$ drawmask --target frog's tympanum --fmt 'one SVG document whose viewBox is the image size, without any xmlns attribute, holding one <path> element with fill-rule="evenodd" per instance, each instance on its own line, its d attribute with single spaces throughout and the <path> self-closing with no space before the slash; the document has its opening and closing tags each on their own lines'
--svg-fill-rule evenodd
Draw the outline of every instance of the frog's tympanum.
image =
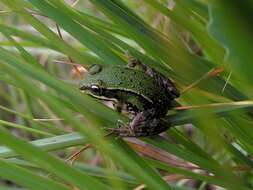
<svg viewBox="0 0 253 190">
<path fill-rule="evenodd" d="M 179 97 L 179 93 L 172 81 L 156 71 L 133 58 L 127 66 L 104 66 L 94 65 L 89 69 L 89 73 L 85 77 L 85 79 L 81 82 L 80 89 L 85 92 L 98 99 L 114 101 L 118 107 L 123 104 L 126 108 L 126 111 L 132 114 L 133 118 L 129 124 L 122 124 L 117 128 L 110 128 L 109 130 L 121 136 L 134 137 L 149 136 L 158 134 L 168 129 L 168 123 L 163 120 L 168 110 L 172 107 L 172 103 L 175 98 Z M 139 69 L 134 68 L 139 65 Z"/>
</svg>

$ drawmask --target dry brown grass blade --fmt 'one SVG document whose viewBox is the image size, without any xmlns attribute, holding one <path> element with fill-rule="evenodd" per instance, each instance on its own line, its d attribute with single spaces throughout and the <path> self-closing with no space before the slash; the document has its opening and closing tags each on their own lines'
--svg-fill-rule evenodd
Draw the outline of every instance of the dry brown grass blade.
<svg viewBox="0 0 253 190">
<path fill-rule="evenodd" d="M 200 169 L 199 167 L 191 163 L 184 161 L 181 159 L 160 149 L 149 144 L 147 144 L 140 140 L 136 138 L 127 138 L 126 140 L 127 144 L 137 152 L 142 155 L 153 159 L 157 160 L 175 167 L 179 167 L 192 170 L 195 169 Z"/>
<path fill-rule="evenodd" d="M 182 179 L 188 179 L 188 177 L 182 175 L 174 174 L 170 174 L 172 175 L 163 176 L 163 179 L 168 182 L 170 182 Z M 133 189 L 134 190 L 144 190 L 142 189 L 146 188 L 145 184 L 142 184 Z"/>
<path fill-rule="evenodd" d="M 83 78 L 83 76 L 77 65 L 75 64 L 72 58 L 68 56 L 69 62 L 72 66 L 77 74 L 80 78 Z M 60 28 L 58 24 L 56 24 L 56 25 L 57 32 L 59 36 L 63 41 L 63 36 L 62 36 Z"/>
<path fill-rule="evenodd" d="M 181 94 L 183 94 L 187 92 L 192 89 L 198 85 L 203 81 L 205 80 L 216 76 L 223 72 L 225 68 L 222 66 L 215 68 L 210 70 L 210 71 L 206 73 L 201 77 L 186 87 L 181 91 Z"/>
</svg>

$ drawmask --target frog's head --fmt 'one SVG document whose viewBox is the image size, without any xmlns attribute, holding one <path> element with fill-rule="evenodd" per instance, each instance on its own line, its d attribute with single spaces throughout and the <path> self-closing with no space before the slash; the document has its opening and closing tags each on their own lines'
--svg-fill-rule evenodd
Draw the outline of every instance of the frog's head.
<svg viewBox="0 0 253 190">
<path fill-rule="evenodd" d="M 100 98 L 99 97 L 103 96 L 104 90 L 102 90 L 106 88 L 104 83 L 100 76 L 101 70 L 102 72 L 102 67 L 98 65 L 94 65 L 89 68 L 88 72 L 85 77 L 80 83 L 79 88 L 82 92 L 89 94 L 92 96 L 96 97 Z"/>
</svg>

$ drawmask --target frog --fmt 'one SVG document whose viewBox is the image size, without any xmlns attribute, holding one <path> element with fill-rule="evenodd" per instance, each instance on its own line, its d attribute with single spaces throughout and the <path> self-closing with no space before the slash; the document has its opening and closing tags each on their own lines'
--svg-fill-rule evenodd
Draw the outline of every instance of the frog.
<svg viewBox="0 0 253 190">
<path fill-rule="evenodd" d="M 176 87 L 173 81 L 135 58 L 129 59 L 129 60 L 127 65 L 105 65 L 107 66 L 95 65 L 91 66 L 85 77 L 80 83 L 79 89 L 83 92 L 88 94 L 97 99 L 108 101 L 112 101 L 115 103 L 115 107 L 121 107 L 121 105 L 125 105 L 126 112 L 132 115 L 131 121 L 127 124 L 119 121 L 117 127 L 105 129 L 112 133 L 114 133 L 121 137 L 143 137 L 157 135 L 165 131 L 169 128 L 169 123 L 164 119 L 169 109 L 173 108 L 173 103 L 180 95 L 179 91 Z"/>
</svg>

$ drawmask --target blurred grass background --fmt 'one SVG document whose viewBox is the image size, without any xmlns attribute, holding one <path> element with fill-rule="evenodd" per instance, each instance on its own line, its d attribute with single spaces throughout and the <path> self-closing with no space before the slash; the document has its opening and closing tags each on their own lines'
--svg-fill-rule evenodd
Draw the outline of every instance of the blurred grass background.
<svg viewBox="0 0 253 190">
<path fill-rule="evenodd" d="M 0 154 L 0 190 L 32 189 L 37 190 L 64 189 L 153 189 L 207 190 L 232 189 L 253 189 L 252 160 L 253 149 L 252 82 L 253 68 L 252 64 L 253 34 L 252 20 L 253 16 L 253 3 L 249 0 L 236 1 L 202 0 L 75 0 L 70 1 L 54 0 L 0 0 Z M 169 111 L 166 118 L 172 127 L 161 135 L 154 137 L 121 139 L 113 137 L 104 138 L 104 127 L 114 127 L 117 120 L 126 118 L 103 104 L 78 91 L 78 83 L 85 75 L 85 69 L 94 64 L 127 64 L 127 51 L 136 58 L 174 80 L 182 95 L 177 101 L 182 105 Z M 70 162 L 66 160 L 88 142 L 92 145 L 88 149 Z"/>
</svg>

